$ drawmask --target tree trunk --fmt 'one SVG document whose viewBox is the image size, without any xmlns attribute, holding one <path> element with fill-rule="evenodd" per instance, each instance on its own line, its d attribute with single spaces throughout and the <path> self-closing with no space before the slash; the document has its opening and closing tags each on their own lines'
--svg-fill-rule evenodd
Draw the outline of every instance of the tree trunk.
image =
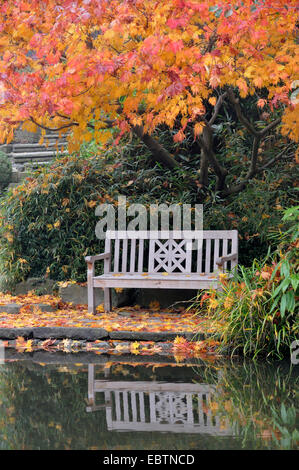
<svg viewBox="0 0 299 470">
<path fill-rule="evenodd" d="M 167 151 L 155 138 L 148 134 L 144 132 L 143 126 L 134 126 L 133 129 L 134 133 L 142 140 L 152 153 L 154 159 L 167 167 L 171 169 L 178 168 L 181 166 L 179 164 Z"/>
</svg>

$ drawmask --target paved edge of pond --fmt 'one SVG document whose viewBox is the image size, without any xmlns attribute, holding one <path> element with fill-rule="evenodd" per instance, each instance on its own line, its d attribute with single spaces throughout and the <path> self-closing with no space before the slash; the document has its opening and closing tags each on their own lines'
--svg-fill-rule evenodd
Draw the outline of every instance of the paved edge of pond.
<svg viewBox="0 0 299 470">
<path fill-rule="evenodd" d="M 201 332 L 199 333 L 179 331 L 178 332 L 172 331 L 153 332 L 147 331 L 108 331 L 102 328 L 67 327 L 25 327 L 23 328 L 0 328 L 0 340 L 12 340 L 22 336 L 25 339 L 66 339 L 92 341 L 102 340 L 144 341 L 161 342 L 170 341 L 174 341 L 176 337 L 183 337 L 190 341 L 201 341 L 207 339 L 211 334 Z"/>
</svg>

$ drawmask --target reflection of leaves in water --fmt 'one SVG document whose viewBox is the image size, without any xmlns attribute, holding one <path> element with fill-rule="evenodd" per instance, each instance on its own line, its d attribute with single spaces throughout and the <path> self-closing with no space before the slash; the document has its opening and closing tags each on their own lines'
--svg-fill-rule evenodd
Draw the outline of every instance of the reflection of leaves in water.
<svg viewBox="0 0 299 470">
<path fill-rule="evenodd" d="M 245 449 L 254 443 L 254 448 L 271 448 L 292 449 L 299 445 L 298 418 L 299 414 L 298 401 L 298 377 L 295 370 L 289 364 L 281 363 L 263 363 L 245 360 L 242 364 L 238 361 L 223 361 L 221 365 L 206 367 L 204 372 L 206 380 L 217 385 L 217 394 L 213 396 L 213 400 L 210 404 L 212 410 L 217 408 L 217 414 L 228 418 L 231 426 L 242 439 L 242 444 Z M 196 370 L 202 378 L 202 364 Z"/>
<path fill-rule="evenodd" d="M 199 382 L 216 386 L 216 392 L 210 402 L 205 402 L 206 410 L 220 417 L 223 426 L 226 426 L 225 418 L 230 419 L 228 424 L 236 429 L 237 434 L 234 439 L 203 435 L 163 434 L 163 440 L 160 433 L 119 433 L 107 431 L 105 409 L 92 413 L 86 413 L 87 387 L 87 366 L 73 369 L 66 365 L 43 366 L 31 363 L 10 363 L 0 368 L 0 398 L 2 402 L 0 409 L 0 447 L 6 449 L 84 449 L 89 448 L 112 449 L 195 449 L 254 448 L 293 448 L 296 438 L 293 415 L 288 410 L 297 406 L 296 388 L 298 384 L 293 370 L 282 365 L 222 360 L 210 365 L 201 360 L 196 368 L 180 366 L 172 367 L 157 367 L 153 364 L 147 367 L 142 366 L 116 365 L 111 366 L 111 373 L 114 380 L 150 380 L 176 382 Z M 104 397 L 97 397 L 98 404 L 103 403 Z M 282 402 L 286 411 L 282 411 Z"/>
<path fill-rule="evenodd" d="M 276 434 L 274 431 L 274 439 L 277 445 L 289 450 L 297 448 L 299 445 L 299 431 L 296 427 L 297 423 L 297 415 L 296 408 L 293 406 L 287 408 L 283 402 L 280 409 L 280 414 L 276 409 L 272 408 L 272 413 Z M 279 438 L 276 437 L 277 431 L 280 433 Z"/>
</svg>

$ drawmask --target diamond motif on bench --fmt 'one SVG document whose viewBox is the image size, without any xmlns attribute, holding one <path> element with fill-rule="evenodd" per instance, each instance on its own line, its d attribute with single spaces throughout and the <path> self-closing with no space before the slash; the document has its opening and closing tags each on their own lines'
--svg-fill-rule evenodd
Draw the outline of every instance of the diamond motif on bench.
<svg viewBox="0 0 299 470">
<path fill-rule="evenodd" d="M 192 414 L 192 410 L 188 410 L 186 399 L 187 395 L 186 393 L 179 393 L 155 392 L 155 408 L 156 420 L 158 423 L 181 424 L 187 424 L 189 413 L 193 418 Z M 189 394 L 191 398 L 191 404 L 192 402 L 192 394 Z"/>
<path fill-rule="evenodd" d="M 191 255 L 191 251 L 189 250 L 186 251 L 186 240 L 182 240 L 178 242 L 170 239 L 163 243 L 159 240 L 153 240 L 150 242 L 154 244 L 153 251 L 151 249 L 150 252 L 154 252 L 153 260 L 150 260 L 150 265 L 151 263 L 154 272 L 158 272 L 162 270 L 170 273 L 176 270 L 183 272 L 187 272 L 187 264 L 190 259 Z"/>
</svg>

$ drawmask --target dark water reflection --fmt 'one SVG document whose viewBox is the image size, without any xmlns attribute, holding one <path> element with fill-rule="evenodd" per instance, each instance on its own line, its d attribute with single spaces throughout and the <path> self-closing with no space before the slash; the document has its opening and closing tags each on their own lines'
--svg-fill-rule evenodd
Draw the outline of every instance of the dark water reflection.
<svg viewBox="0 0 299 470">
<path fill-rule="evenodd" d="M 125 363 L 111 362 L 104 364 L 48 364 L 25 360 L 6 363 L 0 366 L 0 449 L 152 449 L 156 450 L 211 449 L 296 449 L 299 443 L 298 422 L 298 368 L 285 363 L 264 363 L 220 361 L 210 364 L 200 361 L 193 364 L 157 363 Z"/>
</svg>

